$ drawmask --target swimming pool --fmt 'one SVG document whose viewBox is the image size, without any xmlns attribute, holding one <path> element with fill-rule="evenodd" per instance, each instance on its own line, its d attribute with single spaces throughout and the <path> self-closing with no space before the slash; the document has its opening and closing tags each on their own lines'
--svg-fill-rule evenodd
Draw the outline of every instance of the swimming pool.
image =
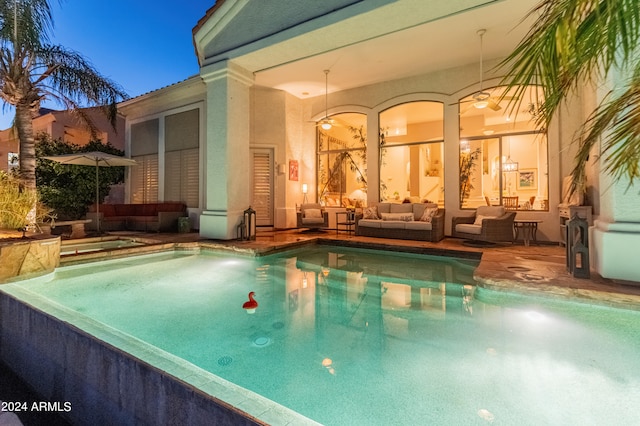
<svg viewBox="0 0 640 426">
<path fill-rule="evenodd" d="M 386 252 L 317 246 L 261 258 L 179 252 L 62 268 L 55 275 L 3 286 L 2 290 L 20 297 L 34 296 L 30 303 L 54 306 L 67 312 L 66 321 L 90 316 L 92 324 L 105 324 L 102 335 L 115 329 L 198 367 L 323 424 L 484 424 L 492 421 L 505 424 L 633 424 L 638 418 L 635 407 L 640 400 L 640 312 L 514 297 L 473 287 L 474 261 Z M 251 315 L 241 308 L 251 290 L 260 304 Z"/>
</svg>

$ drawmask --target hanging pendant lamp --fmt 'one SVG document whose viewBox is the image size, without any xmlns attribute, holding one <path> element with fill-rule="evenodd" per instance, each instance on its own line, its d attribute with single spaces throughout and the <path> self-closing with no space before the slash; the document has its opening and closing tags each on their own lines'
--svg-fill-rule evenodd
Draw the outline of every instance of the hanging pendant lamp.
<svg viewBox="0 0 640 426">
<path fill-rule="evenodd" d="M 489 103 L 490 94 L 483 91 L 483 37 L 486 32 L 486 29 L 480 29 L 477 33 L 480 39 L 480 91 L 473 95 L 475 101 L 473 104 L 474 108 L 479 109 L 483 109 L 487 107 Z"/>
<path fill-rule="evenodd" d="M 322 129 L 327 131 L 331 129 L 333 125 L 332 126 L 332 122 L 333 121 L 328 118 L 328 75 L 330 71 L 331 70 L 324 70 L 325 76 L 325 116 L 321 122 L 320 121 L 320 125 Z"/>
</svg>

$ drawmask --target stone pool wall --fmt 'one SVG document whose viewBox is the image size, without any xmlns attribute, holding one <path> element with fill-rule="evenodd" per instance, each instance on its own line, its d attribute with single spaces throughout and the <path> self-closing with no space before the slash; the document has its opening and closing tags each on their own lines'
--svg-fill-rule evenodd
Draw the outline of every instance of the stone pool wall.
<svg viewBox="0 0 640 426">
<path fill-rule="evenodd" d="M 53 272 L 55 268 L 59 266 L 60 258 L 60 237 L 38 239 L 13 239 L 6 241 L 0 242 L 0 284 L 17 278 L 21 279 Z"/>
<path fill-rule="evenodd" d="M 66 322 L 29 306 L 0 290 L 0 359 L 22 378 L 43 398 L 51 402 L 59 402 L 62 408 L 69 402 L 70 411 L 60 413 L 74 424 L 163 425 L 209 424 L 232 425 L 251 425 L 264 423 L 147 363 L 135 358 L 112 345 L 91 336 Z"/>
</svg>

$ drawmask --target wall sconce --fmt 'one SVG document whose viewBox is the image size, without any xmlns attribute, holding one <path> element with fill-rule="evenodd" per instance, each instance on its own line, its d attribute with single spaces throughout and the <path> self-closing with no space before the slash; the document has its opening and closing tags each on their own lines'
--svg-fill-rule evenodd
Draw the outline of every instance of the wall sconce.
<svg viewBox="0 0 640 426">
<path fill-rule="evenodd" d="M 303 199 L 303 204 L 309 203 L 308 202 L 307 196 L 308 190 L 308 186 L 305 182 L 303 185 L 302 183 L 302 192 L 304 196 Z"/>
<path fill-rule="evenodd" d="M 287 169 L 287 165 L 283 163 L 281 164 L 277 164 L 277 173 L 280 175 L 282 175 L 286 173 Z"/>
<path fill-rule="evenodd" d="M 303 272 L 302 284 L 302 288 L 304 289 L 308 287 L 308 286 L 307 271 Z"/>
</svg>

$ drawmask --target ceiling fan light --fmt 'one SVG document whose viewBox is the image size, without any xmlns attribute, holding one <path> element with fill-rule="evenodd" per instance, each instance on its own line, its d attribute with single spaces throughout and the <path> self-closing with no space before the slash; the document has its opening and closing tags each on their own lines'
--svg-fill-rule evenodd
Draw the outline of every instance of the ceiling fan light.
<svg viewBox="0 0 640 426">
<path fill-rule="evenodd" d="M 331 122 L 327 120 L 323 120 L 321 123 L 321 128 L 324 130 L 329 130 L 333 127 L 332 126 Z"/>
<path fill-rule="evenodd" d="M 479 100 L 473 103 L 474 108 L 478 109 L 482 109 L 486 108 L 489 104 L 489 101 L 485 100 Z"/>
</svg>

